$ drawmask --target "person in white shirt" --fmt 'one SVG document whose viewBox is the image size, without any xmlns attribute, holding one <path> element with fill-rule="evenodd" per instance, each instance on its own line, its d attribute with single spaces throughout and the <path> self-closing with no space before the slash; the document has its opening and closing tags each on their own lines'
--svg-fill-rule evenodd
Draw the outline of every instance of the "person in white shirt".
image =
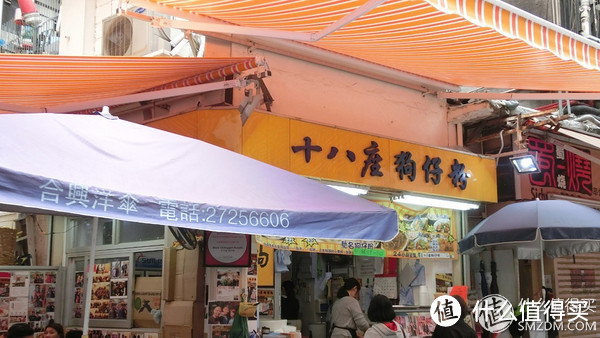
<svg viewBox="0 0 600 338">
<path fill-rule="evenodd" d="M 354 278 L 347 278 L 338 291 L 337 295 L 337 299 L 332 308 L 331 315 L 331 338 L 357 338 L 357 329 L 365 332 L 370 326 L 360 306 L 359 301 L 360 283 Z"/>
</svg>

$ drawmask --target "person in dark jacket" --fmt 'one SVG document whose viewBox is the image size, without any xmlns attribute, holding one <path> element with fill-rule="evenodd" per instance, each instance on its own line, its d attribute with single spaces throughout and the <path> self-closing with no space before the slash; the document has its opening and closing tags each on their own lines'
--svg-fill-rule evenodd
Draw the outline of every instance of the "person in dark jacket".
<svg viewBox="0 0 600 338">
<path fill-rule="evenodd" d="M 295 320 L 299 319 L 299 302 L 295 294 L 294 283 L 290 280 L 285 280 L 282 284 L 283 293 L 281 299 L 281 319 Z"/>
<path fill-rule="evenodd" d="M 8 330 L 7 335 L 8 338 L 33 338 L 34 334 L 34 331 L 29 324 L 25 323 L 16 323 L 11 326 Z"/>
<path fill-rule="evenodd" d="M 439 325 L 436 326 L 433 333 L 432 338 L 477 338 L 477 335 L 474 329 L 465 322 L 464 319 L 468 313 L 468 307 L 465 301 L 462 297 L 457 295 L 452 296 L 459 302 L 461 309 L 461 313 L 458 321 L 452 326 L 446 327 Z"/>
<path fill-rule="evenodd" d="M 65 333 L 65 338 L 81 338 L 83 335 L 83 331 L 78 329 L 72 329 Z"/>
</svg>

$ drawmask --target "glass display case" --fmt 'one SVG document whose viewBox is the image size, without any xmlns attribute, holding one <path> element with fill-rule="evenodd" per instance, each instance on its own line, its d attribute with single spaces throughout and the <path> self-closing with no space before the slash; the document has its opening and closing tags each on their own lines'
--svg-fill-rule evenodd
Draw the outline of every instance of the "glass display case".
<svg viewBox="0 0 600 338">
<path fill-rule="evenodd" d="M 436 324 L 431 318 L 430 313 L 430 306 L 403 306 L 395 305 L 394 310 L 396 314 L 396 320 L 403 328 L 408 337 L 431 337 Z"/>
</svg>

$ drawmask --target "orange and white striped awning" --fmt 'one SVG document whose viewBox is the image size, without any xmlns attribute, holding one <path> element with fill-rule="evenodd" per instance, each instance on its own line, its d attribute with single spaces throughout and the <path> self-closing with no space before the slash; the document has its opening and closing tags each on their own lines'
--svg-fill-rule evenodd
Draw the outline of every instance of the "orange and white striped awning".
<svg viewBox="0 0 600 338">
<path fill-rule="evenodd" d="M 186 58 L 164 57 L 129 57 L 33 55 L 0 54 L 0 111 L 17 112 L 72 112 L 120 104 L 197 93 L 208 90 L 223 89 L 216 86 L 203 88 L 203 84 L 210 85 L 214 81 L 258 67 L 263 62 L 252 57 L 238 58 Z"/>
<path fill-rule="evenodd" d="M 600 44 L 497 0 L 282 0 L 278 1 L 254 0 L 127 0 L 127 3 L 187 19 L 191 22 L 202 22 L 206 30 L 215 32 L 226 26 L 224 33 L 293 41 L 302 46 L 310 46 L 402 71 L 456 86 L 499 88 L 551 91 L 600 92 Z"/>
</svg>

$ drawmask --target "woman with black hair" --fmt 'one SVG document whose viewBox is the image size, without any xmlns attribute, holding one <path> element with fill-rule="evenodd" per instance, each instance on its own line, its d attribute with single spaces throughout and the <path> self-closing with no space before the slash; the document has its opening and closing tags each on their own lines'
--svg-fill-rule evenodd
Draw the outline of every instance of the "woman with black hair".
<svg viewBox="0 0 600 338">
<path fill-rule="evenodd" d="M 406 336 L 401 326 L 394 320 L 396 316 L 392 303 L 385 295 L 380 294 L 373 296 L 367 312 L 369 320 L 375 324 L 365 332 L 364 338 L 373 338 L 388 337 L 405 338 Z"/>
<path fill-rule="evenodd" d="M 34 334 L 34 331 L 32 327 L 27 323 L 26 323 L 20 322 L 22 323 L 16 323 L 10 326 L 7 333 L 6 337 L 9 338 L 33 338 Z"/>
<path fill-rule="evenodd" d="M 474 329 L 465 322 L 464 319 L 469 312 L 468 307 L 465 301 L 462 297 L 457 295 L 453 295 L 460 305 L 461 311 L 458 321 L 452 326 L 446 327 L 437 324 L 433 332 L 432 338 L 477 338 L 477 335 Z"/>
<path fill-rule="evenodd" d="M 54 320 L 50 320 L 46 327 L 45 328 L 43 336 L 45 338 L 63 338 L 65 337 L 64 333 L 64 329 L 62 325 L 58 323 L 54 322 Z"/>
<path fill-rule="evenodd" d="M 365 333 L 370 326 L 369 323 L 365 317 L 358 301 L 361 285 L 355 278 L 347 278 L 338 291 L 337 295 L 337 299 L 332 308 L 331 317 L 332 328 L 331 331 L 331 338 L 347 338 L 349 337 L 356 338 L 358 329 Z"/>
</svg>

